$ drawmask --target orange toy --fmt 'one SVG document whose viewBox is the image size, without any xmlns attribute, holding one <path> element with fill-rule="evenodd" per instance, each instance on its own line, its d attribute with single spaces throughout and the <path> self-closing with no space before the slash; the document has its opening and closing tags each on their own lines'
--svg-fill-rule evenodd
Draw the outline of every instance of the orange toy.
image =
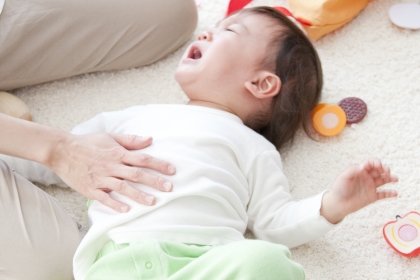
<svg viewBox="0 0 420 280">
<path fill-rule="evenodd" d="M 343 109 L 339 105 L 321 103 L 321 104 L 317 105 L 312 112 L 312 123 L 315 130 L 322 135 L 327 136 L 334 136 L 339 134 L 344 128 L 347 120 L 346 115 Z"/>
<path fill-rule="evenodd" d="M 412 257 L 416 256 L 420 254 L 420 214 L 414 211 L 407 214 L 401 218 L 398 214 L 395 221 L 391 221 L 384 225 L 383 230 L 383 235 L 387 243 L 397 252 L 403 256 L 408 257 Z"/>
<path fill-rule="evenodd" d="M 292 12 L 287 11 L 286 14 L 284 7 L 273 7 L 287 16 L 291 16 L 301 23 L 310 38 L 314 40 L 317 40 L 323 36 L 339 28 L 350 21 L 361 11 L 366 7 L 371 0 L 355 0 L 351 1 L 345 0 L 288 0 L 288 3 Z M 227 15 L 241 9 L 251 2 L 253 0 L 230 0 L 228 8 Z"/>
<path fill-rule="evenodd" d="M 310 25 L 302 25 L 311 39 L 316 40 L 329 33 L 339 28 L 350 21 L 361 11 L 366 7 L 371 0 L 355 0 L 351 1 L 341 0 L 288 0 L 293 15 L 298 19 L 310 23 Z"/>
</svg>

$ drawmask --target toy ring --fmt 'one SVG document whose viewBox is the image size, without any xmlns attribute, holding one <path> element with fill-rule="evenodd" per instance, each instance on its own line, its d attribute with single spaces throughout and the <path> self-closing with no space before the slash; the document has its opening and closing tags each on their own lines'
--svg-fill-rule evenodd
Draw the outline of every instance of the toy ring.
<svg viewBox="0 0 420 280">
<path fill-rule="evenodd" d="M 343 109 L 339 105 L 321 103 L 315 107 L 312 113 L 312 120 L 313 126 L 318 133 L 325 136 L 334 136 L 339 134 L 344 128 L 346 124 L 347 118 L 346 120 L 346 115 Z"/>
</svg>

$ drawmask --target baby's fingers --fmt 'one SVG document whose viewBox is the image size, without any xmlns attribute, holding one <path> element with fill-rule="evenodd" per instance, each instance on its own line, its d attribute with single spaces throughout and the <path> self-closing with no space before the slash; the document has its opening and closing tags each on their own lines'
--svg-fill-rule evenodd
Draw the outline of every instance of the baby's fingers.
<svg viewBox="0 0 420 280">
<path fill-rule="evenodd" d="M 383 168 L 383 173 L 381 174 L 381 178 L 383 179 L 385 183 L 391 182 L 395 182 L 398 181 L 398 177 L 395 175 L 391 175 L 390 167 L 386 165 L 384 165 Z"/>
<path fill-rule="evenodd" d="M 389 182 L 398 182 L 399 178 L 398 180 L 398 176 L 394 175 L 391 175 L 390 178 Z"/>
<path fill-rule="evenodd" d="M 396 175 L 392 175 L 388 166 L 383 166 L 383 173 L 379 175 L 381 176 L 375 178 L 375 183 L 378 187 L 385 184 L 398 181 L 398 177 Z"/>
<path fill-rule="evenodd" d="M 384 169 L 382 163 L 379 159 L 375 158 L 370 158 L 360 163 L 360 169 L 364 170 L 374 178 L 378 178 L 379 177 L 384 173 Z"/>
<path fill-rule="evenodd" d="M 396 197 L 398 196 L 398 192 L 394 190 L 387 190 L 385 191 L 386 190 L 377 192 L 377 199 L 379 200 L 387 198 L 391 198 Z"/>
</svg>

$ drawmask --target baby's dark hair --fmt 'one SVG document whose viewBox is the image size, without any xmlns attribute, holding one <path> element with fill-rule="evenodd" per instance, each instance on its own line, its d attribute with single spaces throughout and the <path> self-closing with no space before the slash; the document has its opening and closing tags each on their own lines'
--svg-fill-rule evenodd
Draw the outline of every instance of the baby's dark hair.
<svg viewBox="0 0 420 280">
<path fill-rule="evenodd" d="M 279 149 L 293 142 L 296 133 L 301 126 L 306 133 L 311 139 L 311 113 L 313 109 L 318 103 L 321 97 L 321 93 L 323 82 L 323 77 L 321 65 L 317 52 L 311 42 L 298 26 L 278 11 L 270 7 L 256 7 L 242 10 L 241 12 L 264 15 L 272 19 L 275 23 L 280 25 L 277 31 L 273 34 L 273 38 L 268 48 L 268 54 L 265 62 L 263 60 L 263 67 L 267 67 L 273 69 L 282 82 L 280 92 L 273 99 L 271 105 L 271 109 L 267 117 L 259 118 L 264 120 L 260 127 L 254 130 L 262 135 Z M 275 65 L 273 62 L 273 55 L 275 58 Z"/>
</svg>

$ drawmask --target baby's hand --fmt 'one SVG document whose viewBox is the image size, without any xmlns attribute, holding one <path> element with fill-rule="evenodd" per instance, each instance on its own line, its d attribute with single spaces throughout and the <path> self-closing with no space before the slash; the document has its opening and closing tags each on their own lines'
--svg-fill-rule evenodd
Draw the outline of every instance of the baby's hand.
<svg viewBox="0 0 420 280">
<path fill-rule="evenodd" d="M 398 181 L 397 176 L 391 175 L 389 167 L 383 165 L 379 159 L 368 159 L 357 165 L 353 165 L 349 167 L 340 174 L 336 180 L 331 190 L 324 195 L 321 207 L 321 215 L 325 217 L 330 223 L 336 223 L 342 220 L 345 216 L 362 208 L 378 200 L 398 196 L 397 192 L 393 190 L 378 190 L 376 189 L 388 183 Z"/>
</svg>

